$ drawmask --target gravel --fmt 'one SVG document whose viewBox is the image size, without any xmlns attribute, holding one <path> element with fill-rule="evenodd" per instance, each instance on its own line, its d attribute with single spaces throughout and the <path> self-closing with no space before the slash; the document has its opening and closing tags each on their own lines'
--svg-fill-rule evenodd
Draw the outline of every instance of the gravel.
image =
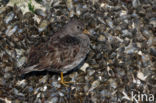
<svg viewBox="0 0 156 103">
<path fill-rule="evenodd" d="M 32 1 L 32 5 L 34 5 L 35 12 L 30 11 L 27 6 L 28 0 L 17 0 L 15 6 L 13 0 L 4 0 L 2 3 L 0 0 L 0 102 L 9 103 L 83 103 L 143 103 L 147 102 L 154 103 L 151 95 L 155 96 L 156 92 L 156 42 L 156 27 L 155 8 L 156 2 L 152 0 L 98 0 L 42 0 L 39 2 Z M 46 72 L 32 72 L 23 77 L 19 77 L 18 74 L 19 69 L 24 67 L 26 63 L 28 52 L 31 46 L 32 45 L 36 45 L 41 42 L 45 42 L 66 23 L 73 18 L 77 18 L 83 21 L 91 35 L 91 50 L 88 55 L 85 62 L 80 69 L 70 72 L 64 76 L 65 81 L 69 81 L 73 82 L 67 87 L 59 83 L 60 76 L 57 74 Z M 145 98 L 139 102 L 138 98 L 134 99 L 132 93 L 137 95 L 146 94 L 148 99 Z"/>
</svg>

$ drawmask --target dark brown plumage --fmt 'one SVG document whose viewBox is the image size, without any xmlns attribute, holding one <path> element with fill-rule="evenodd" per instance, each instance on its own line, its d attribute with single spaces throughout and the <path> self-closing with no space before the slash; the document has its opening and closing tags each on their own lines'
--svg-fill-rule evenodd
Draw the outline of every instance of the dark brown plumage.
<svg viewBox="0 0 156 103">
<path fill-rule="evenodd" d="M 44 43 L 41 43 L 37 46 L 32 46 L 29 52 L 28 60 L 27 62 L 28 66 L 25 68 L 21 69 L 21 74 L 30 73 L 28 72 L 35 71 L 41 71 L 46 70 L 59 73 L 61 72 L 66 73 L 71 70 L 77 66 L 85 59 L 88 52 L 89 52 L 90 46 L 90 41 L 87 35 L 83 34 L 83 31 L 84 27 L 80 21 L 76 20 L 73 20 L 66 24 L 61 31 L 54 34 L 50 39 L 50 40 Z"/>
</svg>

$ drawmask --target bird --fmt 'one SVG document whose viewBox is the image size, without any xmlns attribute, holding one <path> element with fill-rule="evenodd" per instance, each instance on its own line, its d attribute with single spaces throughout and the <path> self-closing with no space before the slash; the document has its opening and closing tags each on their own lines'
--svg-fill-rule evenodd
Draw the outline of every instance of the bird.
<svg viewBox="0 0 156 103">
<path fill-rule="evenodd" d="M 63 73 L 64 74 L 72 70 L 82 63 L 85 59 L 90 50 L 90 40 L 88 35 L 90 35 L 88 31 L 86 30 L 84 25 L 80 20 L 76 19 L 72 20 L 70 20 L 67 24 L 63 26 L 61 30 L 53 34 L 48 41 L 39 43 L 37 46 L 35 45 L 31 47 L 29 52 L 28 54 L 28 58 L 26 63 L 27 65 L 27 67 L 21 69 L 20 72 L 21 75 L 26 74 L 33 71 L 42 71 L 46 70 L 52 72 L 59 73 L 61 74 L 61 78 L 60 83 L 64 85 L 65 85 L 70 82 L 68 82 L 64 81 L 63 77 Z"/>
</svg>

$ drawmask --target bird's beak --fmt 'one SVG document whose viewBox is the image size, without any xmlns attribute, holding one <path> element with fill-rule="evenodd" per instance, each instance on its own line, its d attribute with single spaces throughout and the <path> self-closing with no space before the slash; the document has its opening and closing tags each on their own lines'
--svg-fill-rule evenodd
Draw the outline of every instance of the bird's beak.
<svg viewBox="0 0 156 103">
<path fill-rule="evenodd" d="M 85 29 L 83 32 L 85 34 L 90 35 L 89 31 Z"/>
</svg>

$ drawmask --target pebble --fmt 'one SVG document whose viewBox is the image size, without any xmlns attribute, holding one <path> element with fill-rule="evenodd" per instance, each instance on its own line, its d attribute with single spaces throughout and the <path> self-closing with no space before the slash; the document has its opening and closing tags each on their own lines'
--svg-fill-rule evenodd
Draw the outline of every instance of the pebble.
<svg viewBox="0 0 156 103">
<path fill-rule="evenodd" d="M 8 13 L 4 20 L 7 25 L 14 17 L 15 15 L 13 12 L 9 12 L 11 13 Z"/>
<path fill-rule="evenodd" d="M 58 98 L 57 97 L 53 97 L 48 103 L 57 103 L 58 102 Z"/>
<path fill-rule="evenodd" d="M 6 35 L 8 36 L 12 36 L 17 30 L 18 26 L 13 26 L 15 27 L 8 26 L 8 29 L 6 31 Z"/>
<path fill-rule="evenodd" d="M 82 67 L 79 69 L 82 70 L 84 72 L 86 72 L 86 70 L 89 66 L 89 64 L 88 63 L 84 63 Z"/>
<path fill-rule="evenodd" d="M 142 72 L 138 71 L 137 76 L 140 80 L 145 81 L 148 76 L 145 76 Z"/>
<path fill-rule="evenodd" d="M 26 80 L 22 80 L 20 81 L 21 80 L 17 81 L 16 85 L 21 87 L 24 88 L 27 84 Z"/>
<path fill-rule="evenodd" d="M 91 89 L 90 87 L 89 92 L 91 92 L 92 91 L 100 85 L 100 81 L 99 80 L 95 80 L 91 85 Z"/>
<path fill-rule="evenodd" d="M 53 81 L 52 83 L 52 87 L 53 86 L 57 88 L 60 88 L 61 87 L 60 83 L 59 83 L 55 81 Z"/>
<path fill-rule="evenodd" d="M 101 34 L 98 38 L 99 41 L 105 41 L 106 40 L 104 36 L 102 35 Z"/>
<path fill-rule="evenodd" d="M 40 80 L 39 78 L 39 82 L 44 84 L 45 83 L 46 83 L 48 79 L 48 75 L 43 76 Z"/>
</svg>

